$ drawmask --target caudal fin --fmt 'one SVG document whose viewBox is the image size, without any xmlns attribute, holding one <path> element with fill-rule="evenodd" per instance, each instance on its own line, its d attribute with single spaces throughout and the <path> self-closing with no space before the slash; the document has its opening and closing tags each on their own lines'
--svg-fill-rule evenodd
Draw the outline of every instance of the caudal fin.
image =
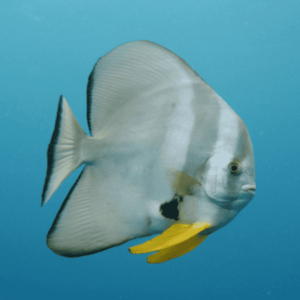
<svg viewBox="0 0 300 300">
<path fill-rule="evenodd" d="M 55 126 L 50 143 L 48 147 L 47 156 L 47 171 L 42 196 L 42 206 L 47 202 L 65 179 L 84 162 L 80 158 L 80 141 L 88 136 L 86 134 L 79 124 L 71 110 L 67 102 L 63 96 L 61 96 L 59 102 Z"/>
</svg>

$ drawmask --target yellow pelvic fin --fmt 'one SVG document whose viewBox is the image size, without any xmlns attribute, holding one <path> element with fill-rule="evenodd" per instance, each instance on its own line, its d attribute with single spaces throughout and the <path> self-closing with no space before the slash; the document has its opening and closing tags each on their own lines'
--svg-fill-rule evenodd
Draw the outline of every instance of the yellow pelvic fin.
<svg viewBox="0 0 300 300">
<path fill-rule="evenodd" d="M 159 251 L 149 256 L 148 255 L 147 262 L 153 264 L 165 262 L 183 255 L 191 251 L 195 248 L 209 236 L 201 236 L 197 234 L 191 238 L 179 244 Z"/>
<path fill-rule="evenodd" d="M 136 254 L 147 253 L 160 250 L 163 250 L 185 242 L 196 235 L 197 235 L 202 231 L 212 226 L 206 222 L 198 222 L 191 225 L 187 224 L 175 224 L 170 227 L 160 235 L 140 245 L 134 246 L 129 249 L 131 253 Z M 185 245 L 184 243 L 183 247 L 190 245 L 188 243 Z M 177 255 L 179 256 L 183 254 Z"/>
</svg>

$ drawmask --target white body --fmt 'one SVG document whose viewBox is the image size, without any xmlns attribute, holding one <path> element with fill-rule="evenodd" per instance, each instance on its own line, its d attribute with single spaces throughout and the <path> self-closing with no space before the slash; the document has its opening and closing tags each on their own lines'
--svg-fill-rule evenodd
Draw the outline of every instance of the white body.
<svg viewBox="0 0 300 300">
<path fill-rule="evenodd" d="M 48 245 L 56 253 L 67 256 L 80 256 L 100 251 L 136 238 L 162 232 L 176 222 L 191 224 L 197 222 L 206 222 L 212 225 L 208 234 L 227 224 L 253 198 L 255 187 L 254 178 L 255 174 L 253 150 L 248 132 L 243 122 L 229 106 L 182 60 L 164 48 L 152 43 L 142 41 L 129 43 L 118 47 L 98 61 L 89 79 L 88 94 L 88 118 L 91 138 L 84 133 L 74 117 L 65 99 L 61 98 L 55 130 L 48 151 L 48 168 L 43 197 L 43 203 L 47 201 L 65 178 L 81 164 L 86 164 L 80 179 L 76 182 L 56 218 L 48 235 Z M 161 205 L 171 200 L 176 193 L 181 195 L 183 200 L 178 205 L 179 216 L 177 220 L 165 217 L 161 212 Z M 189 192 L 180 194 L 181 186 L 175 179 L 180 172 L 189 176 L 194 183 Z M 228 167 L 233 160 L 238 164 L 238 175 L 228 174 Z"/>
</svg>

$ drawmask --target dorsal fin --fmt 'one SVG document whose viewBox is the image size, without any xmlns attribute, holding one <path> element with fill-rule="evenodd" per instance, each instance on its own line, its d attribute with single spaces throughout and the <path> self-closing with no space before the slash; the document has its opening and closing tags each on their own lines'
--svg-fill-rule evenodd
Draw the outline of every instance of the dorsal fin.
<svg viewBox="0 0 300 300">
<path fill-rule="evenodd" d="M 121 45 L 99 59 L 89 77 L 87 92 L 87 116 L 89 128 L 92 135 L 97 135 L 116 112 L 129 102 L 137 99 L 148 94 L 186 84 L 191 84 L 194 82 L 205 83 L 190 67 L 186 62 L 170 51 L 154 43 L 146 41 L 136 41 Z"/>
</svg>

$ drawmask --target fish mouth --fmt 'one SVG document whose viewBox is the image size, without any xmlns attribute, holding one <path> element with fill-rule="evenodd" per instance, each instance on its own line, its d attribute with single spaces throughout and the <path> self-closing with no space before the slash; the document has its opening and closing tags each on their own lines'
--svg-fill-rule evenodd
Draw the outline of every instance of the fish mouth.
<svg viewBox="0 0 300 300">
<path fill-rule="evenodd" d="M 256 187 L 255 183 L 253 184 L 248 184 L 244 185 L 240 188 L 243 188 L 241 189 L 247 192 L 249 192 L 253 194 L 255 194 Z"/>
</svg>

